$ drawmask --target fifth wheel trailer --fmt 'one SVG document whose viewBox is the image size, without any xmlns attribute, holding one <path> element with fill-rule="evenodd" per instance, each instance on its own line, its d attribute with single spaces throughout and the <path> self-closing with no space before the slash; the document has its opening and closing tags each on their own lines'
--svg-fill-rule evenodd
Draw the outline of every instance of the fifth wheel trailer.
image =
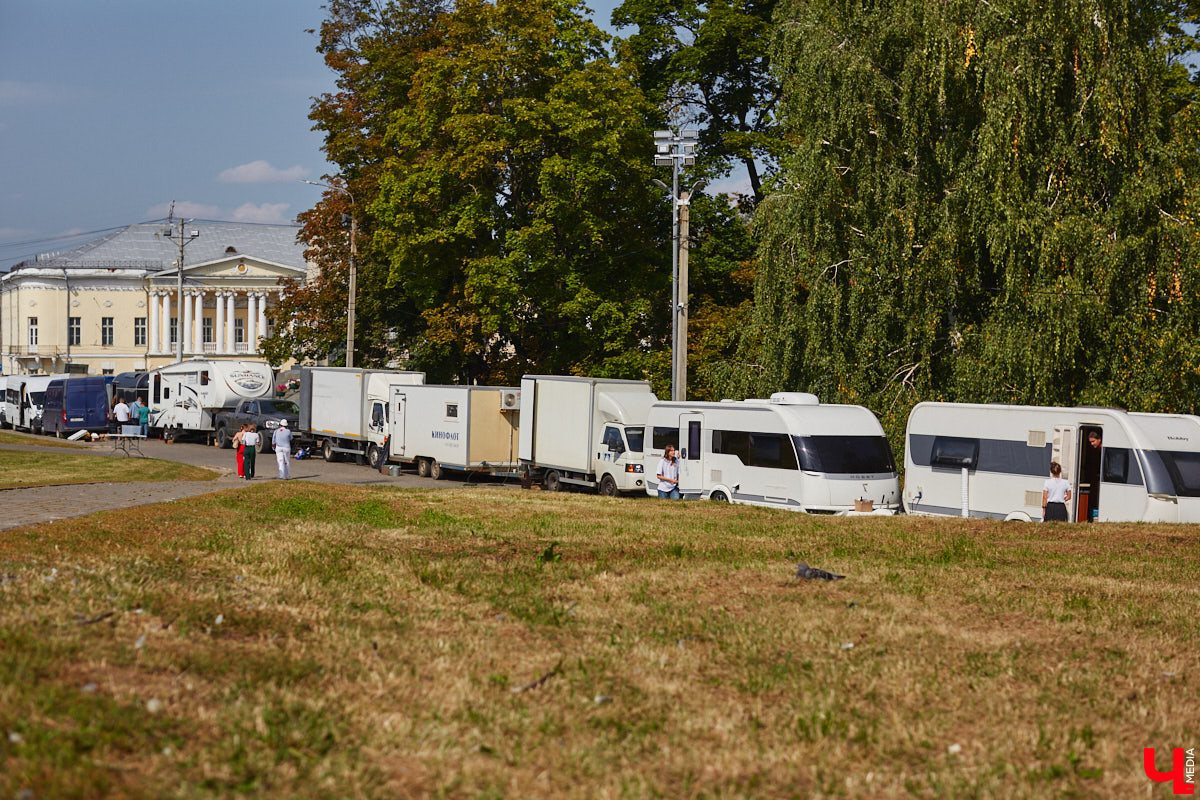
<svg viewBox="0 0 1200 800">
<path fill-rule="evenodd" d="M 906 434 L 904 503 L 909 513 L 1035 521 L 1042 520 L 1041 493 L 1052 460 L 1059 463 L 1073 493 L 1067 510 L 1071 521 L 1140 521 L 1200 522 L 1200 416 L 1140 413 L 1097 407 L 1041 407 L 991 404 L 918 403 L 910 413 Z"/>
<path fill-rule="evenodd" d="M 388 434 L 372 464 L 379 466 L 383 460 L 415 465 L 420 476 L 443 479 L 452 471 L 494 474 L 515 473 L 518 439 L 520 392 L 514 387 L 419 385 L 390 387 L 390 397 L 385 416 Z"/>
<path fill-rule="evenodd" d="M 642 490 L 645 485 L 642 460 L 643 442 L 647 411 L 657 400 L 647 381 L 623 380 L 584 377 L 525 375 L 521 383 L 521 420 L 519 457 L 522 469 L 532 480 L 540 480 L 546 489 L 556 491 L 567 485 L 593 488 L 607 496 Z"/>
<path fill-rule="evenodd" d="M 387 406 L 390 400 L 392 387 L 424 384 L 424 372 L 374 370 L 339 367 L 302 367 L 294 370 L 299 376 L 299 430 L 310 435 L 326 461 L 334 462 L 345 456 L 352 457 L 361 462 L 378 463 L 379 448 L 387 436 Z"/>
<path fill-rule="evenodd" d="M 709 499 L 819 514 L 847 514 L 868 507 L 878 514 L 892 514 L 900 509 L 900 487 L 893 457 L 880 423 L 871 411 L 859 405 L 821 404 L 815 394 L 782 392 L 764 399 L 712 402 L 660 402 L 651 407 L 647 420 L 648 445 L 644 458 L 647 494 L 657 494 L 656 469 L 667 444 L 678 448 L 679 490 L 685 499 Z"/>
<path fill-rule="evenodd" d="M 164 436 L 173 439 L 189 433 L 211 434 L 214 430 L 214 416 L 216 412 L 234 408 L 240 400 L 270 397 L 274 388 L 273 373 L 267 362 L 238 360 L 234 361 L 194 358 L 155 369 L 149 373 L 150 428 L 162 432 Z"/>
</svg>

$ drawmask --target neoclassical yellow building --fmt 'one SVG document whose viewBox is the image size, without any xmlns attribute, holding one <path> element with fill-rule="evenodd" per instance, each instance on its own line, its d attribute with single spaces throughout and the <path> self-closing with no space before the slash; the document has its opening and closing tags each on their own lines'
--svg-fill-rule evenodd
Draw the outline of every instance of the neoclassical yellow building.
<svg viewBox="0 0 1200 800">
<path fill-rule="evenodd" d="M 306 279 L 308 267 L 303 256 L 304 246 L 296 242 L 297 226 L 194 221 L 183 226 L 182 298 L 179 289 L 180 226 L 163 221 L 128 226 L 66 252 L 42 254 L 19 264 L 0 278 L 0 365 L 4 374 L 66 372 L 99 375 L 150 369 L 177 361 L 179 341 L 182 335 L 183 357 L 252 358 L 257 354 L 259 339 L 270 333 L 265 311 L 282 292 L 281 279 Z"/>
</svg>

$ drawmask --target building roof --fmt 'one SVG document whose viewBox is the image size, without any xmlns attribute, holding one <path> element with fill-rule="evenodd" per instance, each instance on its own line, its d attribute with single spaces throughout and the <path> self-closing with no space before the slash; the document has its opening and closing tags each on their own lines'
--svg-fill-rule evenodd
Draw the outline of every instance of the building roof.
<svg viewBox="0 0 1200 800">
<path fill-rule="evenodd" d="M 179 253 L 178 240 L 163 235 L 170 227 L 177 238 L 179 227 L 162 220 L 130 225 L 66 251 L 41 254 L 13 267 L 14 272 L 23 268 L 142 269 L 150 272 L 173 269 Z M 185 268 L 235 256 L 242 256 L 301 269 L 306 267 L 304 256 L 305 245 L 296 241 L 299 225 L 279 225 L 202 221 L 198 220 L 184 224 L 185 237 L 198 230 L 197 238 L 188 238 L 184 253 Z"/>
</svg>

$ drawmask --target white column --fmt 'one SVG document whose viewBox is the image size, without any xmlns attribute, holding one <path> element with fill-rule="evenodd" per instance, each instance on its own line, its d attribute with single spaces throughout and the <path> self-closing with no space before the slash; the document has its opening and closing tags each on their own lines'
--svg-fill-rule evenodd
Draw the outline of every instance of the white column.
<svg viewBox="0 0 1200 800">
<path fill-rule="evenodd" d="M 202 354 L 204 350 L 203 339 L 203 305 L 204 293 L 198 289 L 194 295 L 194 303 L 195 305 L 193 317 L 195 328 L 194 333 L 195 351 Z"/>
<path fill-rule="evenodd" d="M 268 297 L 268 293 L 264 292 L 260 294 L 258 320 L 258 324 L 259 336 L 265 338 L 267 334 L 267 322 L 265 313 Z"/>
<path fill-rule="evenodd" d="M 182 328 L 180 334 L 182 338 L 183 350 L 184 355 L 194 351 L 192 338 L 193 328 L 193 310 L 194 306 L 192 300 L 193 294 L 186 291 L 180 299 L 182 323 Z"/>
<path fill-rule="evenodd" d="M 216 307 L 214 331 L 215 352 L 220 353 L 225 351 L 224 335 L 225 325 L 225 297 L 226 293 L 220 290 L 216 294 Z"/>
<path fill-rule="evenodd" d="M 257 351 L 257 330 L 258 312 L 257 307 L 259 298 L 257 293 L 249 293 L 248 298 L 247 323 L 247 352 L 254 355 Z"/>
<path fill-rule="evenodd" d="M 162 305 L 163 309 L 162 314 L 162 350 L 165 354 L 173 352 L 170 334 L 171 310 L 171 292 L 164 292 L 162 298 Z"/>
<path fill-rule="evenodd" d="M 228 296 L 227 317 L 227 328 L 226 332 L 227 338 L 227 352 L 234 353 L 236 350 L 235 322 L 236 302 L 236 292 L 231 291 Z"/>
<path fill-rule="evenodd" d="M 147 340 L 149 352 L 158 352 L 160 345 L 160 330 L 159 326 L 160 322 L 159 312 L 160 306 L 160 300 L 157 292 L 150 292 L 149 297 L 150 327 Z"/>
</svg>

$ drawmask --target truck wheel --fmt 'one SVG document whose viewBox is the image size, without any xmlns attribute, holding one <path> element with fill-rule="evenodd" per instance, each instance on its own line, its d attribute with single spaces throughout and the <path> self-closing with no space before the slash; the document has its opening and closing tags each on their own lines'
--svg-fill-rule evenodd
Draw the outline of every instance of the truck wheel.
<svg viewBox="0 0 1200 800">
<path fill-rule="evenodd" d="M 430 473 L 430 460 L 423 458 L 417 458 L 417 474 L 421 477 L 429 477 Z"/>
<path fill-rule="evenodd" d="M 55 429 L 55 437 L 60 440 L 64 437 L 63 436 L 62 428 L 60 427 Z"/>
<path fill-rule="evenodd" d="M 220 449 L 230 449 L 232 446 L 232 440 L 228 432 L 227 426 L 223 425 L 217 428 L 215 436 L 216 446 Z"/>
<path fill-rule="evenodd" d="M 378 470 L 382 467 L 383 460 L 382 455 L 382 449 L 375 443 L 368 444 L 367 455 L 367 459 L 368 463 L 373 469 Z"/>
<path fill-rule="evenodd" d="M 544 488 L 548 491 L 557 492 L 562 490 L 562 483 L 558 472 L 554 470 L 549 470 L 544 477 Z"/>
<path fill-rule="evenodd" d="M 710 500 L 718 502 L 722 502 L 729 503 L 729 497 L 722 491 L 718 490 L 711 493 Z"/>
<path fill-rule="evenodd" d="M 618 494 L 618 488 L 615 480 L 611 474 L 605 474 L 601 479 L 599 486 L 599 492 L 602 496 L 611 497 L 616 497 Z"/>
<path fill-rule="evenodd" d="M 323 457 L 326 462 L 333 463 L 340 460 L 340 454 L 334 451 L 332 441 L 329 439 L 325 439 L 322 444 L 322 451 Z"/>
<path fill-rule="evenodd" d="M 257 430 L 259 437 L 258 454 L 261 455 L 268 454 L 273 452 L 272 446 L 269 438 L 263 430 Z"/>
<path fill-rule="evenodd" d="M 447 472 L 439 462 L 435 460 L 431 460 L 429 465 L 430 477 L 436 480 L 442 480 L 448 477 Z"/>
</svg>

